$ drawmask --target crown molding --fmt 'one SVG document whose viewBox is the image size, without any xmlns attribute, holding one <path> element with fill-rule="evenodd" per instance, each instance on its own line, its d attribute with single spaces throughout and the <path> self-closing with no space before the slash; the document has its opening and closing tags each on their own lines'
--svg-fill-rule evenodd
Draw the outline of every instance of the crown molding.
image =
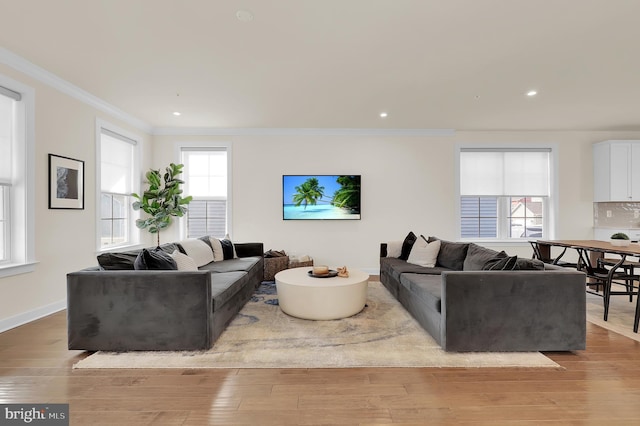
<svg viewBox="0 0 640 426">
<path fill-rule="evenodd" d="M 387 129 L 365 128 L 361 129 L 353 128 L 186 128 L 164 127 L 157 127 L 153 129 L 153 135 L 174 136 L 455 136 L 455 129 Z"/>
<path fill-rule="evenodd" d="M 451 136 L 455 135 L 455 129 L 406 129 L 350 128 L 207 128 L 192 127 L 188 128 L 168 127 L 154 127 L 148 123 L 135 117 L 29 61 L 5 48 L 0 47 L 0 63 L 8 66 L 32 78 L 57 90 L 140 130 L 152 135 L 183 136 Z"/>
<path fill-rule="evenodd" d="M 50 72 L 36 65 L 22 57 L 4 48 L 0 47 L 0 63 L 8 66 L 30 77 L 86 104 L 95 108 L 140 130 L 150 134 L 153 134 L 153 127 L 149 124 L 127 113 L 99 98 Z"/>
</svg>

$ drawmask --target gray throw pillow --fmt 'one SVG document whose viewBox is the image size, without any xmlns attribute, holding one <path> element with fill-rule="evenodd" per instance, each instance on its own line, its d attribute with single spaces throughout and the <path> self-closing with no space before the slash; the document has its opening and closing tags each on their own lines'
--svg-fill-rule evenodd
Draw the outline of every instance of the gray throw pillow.
<svg viewBox="0 0 640 426">
<path fill-rule="evenodd" d="M 545 268 L 544 264 L 542 261 L 535 259 L 518 258 L 516 263 L 517 269 L 524 270 L 544 270 Z"/>
<path fill-rule="evenodd" d="M 512 257 L 496 258 L 492 259 L 484 265 L 483 270 L 514 270 L 518 269 L 517 264 L 517 256 L 510 256 Z"/>
<path fill-rule="evenodd" d="M 134 270 L 134 264 L 140 252 L 138 249 L 134 251 L 122 252 L 113 252 L 101 253 L 96 257 L 100 267 L 104 270 Z"/>
<path fill-rule="evenodd" d="M 159 248 L 149 250 L 145 248 L 140 253 L 136 259 L 133 267 L 137 270 L 177 270 L 177 265 L 174 259 L 170 255 Z"/>
<path fill-rule="evenodd" d="M 482 270 L 485 264 L 492 259 L 508 257 L 507 253 L 503 251 L 499 252 L 485 247 L 480 246 L 474 243 L 470 243 L 467 252 L 463 265 L 463 270 L 468 271 L 477 271 Z"/>
<path fill-rule="evenodd" d="M 436 266 L 440 266 L 448 269 L 460 271 L 463 270 L 464 263 L 469 245 L 469 243 L 464 243 L 452 242 L 444 240 L 440 240 L 441 244 Z M 439 238 L 430 236 L 428 242 L 439 240 Z"/>
</svg>

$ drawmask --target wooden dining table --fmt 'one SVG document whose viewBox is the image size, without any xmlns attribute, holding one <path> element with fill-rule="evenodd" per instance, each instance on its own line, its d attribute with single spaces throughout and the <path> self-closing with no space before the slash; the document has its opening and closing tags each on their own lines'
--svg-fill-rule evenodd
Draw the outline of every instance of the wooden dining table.
<svg viewBox="0 0 640 426">
<path fill-rule="evenodd" d="M 609 306 L 609 299 L 611 295 L 634 295 L 634 282 L 637 283 L 640 277 L 634 274 L 633 268 L 629 274 L 623 266 L 629 257 L 640 257 L 640 244 L 632 243 L 627 246 L 615 246 L 608 241 L 594 240 L 537 240 L 540 255 L 545 259 L 552 259 L 551 251 L 552 247 L 572 248 L 577 250 L 579 259 L 578 264 L 578 269 L 586 273 L 588 279 L 587 283 L 591 289 L 598 290 L 599 286 L 603 287 L 603 292 L 593 291 L 588 292 L 604 297 L 604 320 L 607 321 Z M 603 258 L 607 253 L 619 256 L 609 268 L 605 268 L 598 262 L 598 258 Z M 636 314 L 634 320 L 634 332 L 638 332 L 640 317 L 640 298 L 637 303 Z M 618 283 L 623 283 L 628 288 L 624 291 L 612 291 L 612 285 L 614 281 Z"/>
</svg>

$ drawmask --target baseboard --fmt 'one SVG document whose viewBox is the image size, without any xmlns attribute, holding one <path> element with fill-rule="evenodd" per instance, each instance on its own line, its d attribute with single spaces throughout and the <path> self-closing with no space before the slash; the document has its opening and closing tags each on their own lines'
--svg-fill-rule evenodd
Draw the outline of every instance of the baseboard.
<svg viewBox="0 0 640 426">
<path fill-rule="evenodd" d="M 4 319 L 0 320 L 0 333 L 36 320 L 60 311 L 66 309 L 66 299 L 29 311 Z"/>
<path fill-rule="evenodd" d="M 363 268 L 361 269 L 362 271 L 371 275 L 379 276 L 380 275 L 380 271 L 379 267 L 377 268 Z"/>
</svg>

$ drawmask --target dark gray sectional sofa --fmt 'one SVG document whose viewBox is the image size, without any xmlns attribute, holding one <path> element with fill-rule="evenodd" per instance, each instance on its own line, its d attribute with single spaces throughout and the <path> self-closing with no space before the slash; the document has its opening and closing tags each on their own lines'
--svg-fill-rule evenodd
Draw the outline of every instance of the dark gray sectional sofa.
<svg viewBox="0 0 640 426">
<path fill-rule="evenodd" d="M 135 350 L 202 350 L 209 349 L 238 311 L 245 305 L 262 281 L 263 273 L 263 243 L 258 243 L 235 244 L 236 258 L 212 262 L 202 266 L 196 271 L 158 270 L 134 270 L 129 267 L 137 252 L 109 254 L 111 263 L 117 269 L 105 270 L 99 266 L 67 274 L 68 348 L 78 350 L 130 351 Z M 175 243 L 160 247 L 168 253 L 177 248 Z"/>
<path fill-rule="evenodd" d="M 380 280 L 387 289 L 440 345 L 444 350 L 457 352 L 484 351 L 567 351 L 586 349 L 586 276 L 575 270 L 512 257 L 511 270 L 484 270 L 491 260 L 509 257 L 503 252 L 499 252 L 471 243 L 456 243 L 442 240 L 436 266 L 431 268 L 416 265 L 395 257 L 387 257 L 387 243 L 380 244 Z"/>
</svg>

